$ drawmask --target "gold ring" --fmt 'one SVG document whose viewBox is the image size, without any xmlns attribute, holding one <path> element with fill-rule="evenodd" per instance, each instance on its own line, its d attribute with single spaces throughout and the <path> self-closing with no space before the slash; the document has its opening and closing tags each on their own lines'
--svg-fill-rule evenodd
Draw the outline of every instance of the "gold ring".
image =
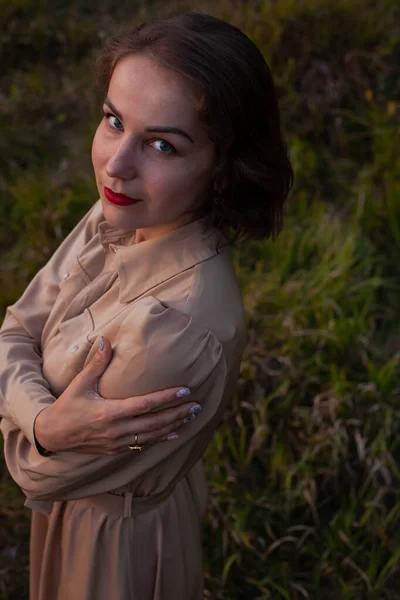
<svg viewBox="0 0 400 600">
<path fill-rule="evenodd" d="M 138 444 L 138 434 L 135 434 L 134 443 L 134 445 L 133 446 L 129 446 L 127 447 L 131 450 L 137 450 L 141 451 L 143 447 Z"/>
</svg>

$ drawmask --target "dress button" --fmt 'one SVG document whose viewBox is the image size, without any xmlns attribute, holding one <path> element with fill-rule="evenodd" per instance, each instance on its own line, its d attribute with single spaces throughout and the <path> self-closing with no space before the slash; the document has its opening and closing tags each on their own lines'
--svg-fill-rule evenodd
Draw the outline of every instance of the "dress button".
<svg viewBox="0 0 400 600">
<path fill-rule="evenodd" d="M 64 274 L 63 277 L 64 280 L 68 279 L 70 277 L 70 273 L 68 272 Z"/>
<path fill-rule="evenodd" d="M 75 353 L 79 348 L 79 346 L 73 345 L 75 346 L 71 346 L 68 351 L 71 354 Z"/>
</svg>

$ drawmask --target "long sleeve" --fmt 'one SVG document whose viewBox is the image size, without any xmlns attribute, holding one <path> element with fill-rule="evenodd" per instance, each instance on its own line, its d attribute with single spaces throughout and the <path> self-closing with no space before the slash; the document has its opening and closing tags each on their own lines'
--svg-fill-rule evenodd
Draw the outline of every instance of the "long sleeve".
<svg viewBox="0 0 400 600">
<path fill-rule="evenodd" d="M 221 344 L 211 332 L 199 326 L 193 318 L 165 305 L 149 295 L 133 305 L 121 326 L 112 361 L 99 381 L 99 393 L 106 397 L 123 397 L 139 395 L 174 386 L 187 385 L 193 390 L 190 399 L 200 404 L 202 409 L 195 421 L 181 428 L 178 440 L 148 446 L 140 453 L 127 451 L 114 456 L 90 455 L 72 452 L 59 452 L 49 458 L 42 458 L 31 446 L 26 438 L 11 421 L 3 421 L 2 429 L 5 440 L 5 458 L 11 475 L 27 496 L 34 500 L 71 500 L 104 492 L 129 484 L 138 496 L 161 492 L 189 471 L 202 456 L 219 421 L 221 412 L 232 388 L 228 383 L 228 369 Z M 91 351 L 86 360 L 91 359 Z"/>
<path fill-rule="evenodd" d="M 35 443 L 33 429 L 34 421 L 39 412 L 54 402 L 54 397 L 50 392 L 49 386 L 42 374 L 42 361 L 40 345 L 42 331 L 58 295 L 60 281 L 67 268 L 71 258 L 78 255 L 80 251 L 96 232 L 98 224 L 102 219 L 101 204 L 98 200 L 62 243 L 45 266 L 34 277 L 19 300 L 7 309 L 4 321 L 0 331 L 0 416 L 12 420 L 34 447 Z"/>
</svg>

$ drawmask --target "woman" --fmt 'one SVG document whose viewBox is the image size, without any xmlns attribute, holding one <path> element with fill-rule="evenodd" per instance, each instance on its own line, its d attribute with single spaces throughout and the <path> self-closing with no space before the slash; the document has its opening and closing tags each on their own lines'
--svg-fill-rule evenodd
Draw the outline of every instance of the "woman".
<svg viewBox="0 0 400 600">
<path fill-rule="evenodd" d="M 8 309 L 0 337 L 1 366 L 0 391 L 5 457 L 10 473 L 26 495 L 32 511 L 31 546 L 31 600 L 169 599 L 186 600 L 202 598 L 201 521 L 206 505 L 206 489 L 201 458 L 233 392 L 246 339 L 244 311 L 228 248 L 229 226 L 236 237 L 262 238 L 277 234 L 281 226 L 282 206 L 292 183 L 292 172 L 280 131 L 279 116 L 272 78 L 261 53 L 243 33 L 226 23 L 205 14 L 189 13 L 151 22 L 108 43 L 98 65 L 105 92 L 104 115 L 93 140 L 92 159 L 100 198 L 29 285 L 21 299 Z"/>
</svg>

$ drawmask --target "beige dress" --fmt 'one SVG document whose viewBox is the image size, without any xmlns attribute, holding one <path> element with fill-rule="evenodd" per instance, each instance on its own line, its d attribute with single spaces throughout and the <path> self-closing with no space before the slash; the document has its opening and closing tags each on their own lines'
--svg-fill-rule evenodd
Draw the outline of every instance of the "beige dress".
<svg viewBox="0 0 400 600">
<path fill-rule="evenodd" d="M 243 307 L 227 244 L 219 231 L 198 220 L 155 239 L 134 244 L 134 231 L 115 230 L 105 221 L 99 200 L 69 235 L 15 304 L 8 308 L 0 333 L 0 411 L 5 459 L 11 475 L 27 497 L 26 505 L 32 509 L 30 600 L 197 600 L 203 597 L 201 542 L 201 521 L 207 504 L 207 488 L 201 459 L 235 387 L 247 334 Z M 99 393 L 106 398 L 124 398 L 174 386 L 190 386 L 192 393 L 190 399 L 201 404 L 202 410 L 194 421 L 180 428 L 178 440 L 151 445 L 139 452 L 127 451 L 112 457 L 60 451 L 49 457 L 41 456 L 34 442 L 33 427 L 36 416 L 59 396 L 93 356 L 101 334 L 110 339 L 114 356 L 99 382 Z"/>
</svg>

